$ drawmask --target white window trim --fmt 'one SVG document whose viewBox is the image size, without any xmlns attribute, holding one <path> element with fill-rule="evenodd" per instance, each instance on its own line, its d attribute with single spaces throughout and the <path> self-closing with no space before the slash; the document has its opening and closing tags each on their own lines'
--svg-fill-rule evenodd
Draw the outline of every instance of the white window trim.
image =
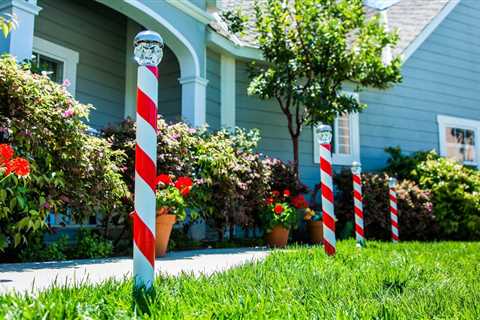
<svg viewBox="0 0 480 320">
<path fill-rule="evenodd" d="M 359 113 L 349 113 L 350 132 L 351 152 L 349 155 L 339 154 L 333 151 L 332 158 L 333 165 L 350 166 L 355 161 L 360 162 L 360 146 L 359 123 Z M 319 146 L 316 137 L 315 128 L 314 126 L 313 131 L 314 163 L 319 163 L 319 159 L 320 155 L 319 150 Z M 350 92 L 344 92 L 344 93 L 354 96 L 358 101 L 359 97 L 358 93 Z M 334 133 L 337 131 L 338 125 L 338 119 L 335 119 L 334 126 Z M 338 134 L 334 134 L 335 140 L 338 139 Z M 337 143 L 334 145 L 338 145 L 338 141 Z"/>
<path fill-rule="evenodd" d="M 480 155 L 480 146 L 479 142 L 480 134 L 480 121 L 462 118 L 440 115 L 438 115 L 437 118 L 439 133 L 439 144 L 440 156 L 447 157 L 445 129 L 447 127 L 454 127 L 473 130 L 475 134 L 475 149 L 476 161 L 473 162 L 469 161 L 464 162 L 465 165 L 475 166 L 480 169 L 480 163 L 479 159 Z"/>
<path fill-rule="evenodd" d="M 59 61 L 63 63 L 63 80 L 68 80 L 71 84 L 66 88 L 75 98 L 76 87 L 76 83 L 77 65 L 79 61 L 79 54 L 78 52 L 49 41 L 35 36 L 33 40 L 33 51 L 45 56 Z"/>
</svg>

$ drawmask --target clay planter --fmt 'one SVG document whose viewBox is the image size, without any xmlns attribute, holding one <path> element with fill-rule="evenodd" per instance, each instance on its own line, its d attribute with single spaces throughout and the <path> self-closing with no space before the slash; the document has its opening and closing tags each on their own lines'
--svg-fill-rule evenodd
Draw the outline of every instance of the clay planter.
<svg viewBox="0 0 480 320">
<path fill-rule="evenodd" d="M 317 221 L 313 221 L 309 220 L 307 224 L 309 234 L 311 242 L 314 244 L 322 244 L 323 242 L 323 224 L 322 220 Z"/>
<path fill-rule="evenodd" d="M 289 229 L 287 229 L 280 225 L 276 225 L 272 230 L 272 231 L 266 234 L 266 240 L 269 247 L 279 248 L 283 248 L 287 245 L 289 233 Z"/>
<path fill-rule="evenodd" d="M 156 220 L 156 236 L 155 251 L 157 257 L 161 257 L 166 255 L 169 239 L 173 226 L 176 221 L 176 216 L 171 214 L 164 214 L 169 210 L 165 211 L 163 207 L 157 211 Z"/>
</svg>

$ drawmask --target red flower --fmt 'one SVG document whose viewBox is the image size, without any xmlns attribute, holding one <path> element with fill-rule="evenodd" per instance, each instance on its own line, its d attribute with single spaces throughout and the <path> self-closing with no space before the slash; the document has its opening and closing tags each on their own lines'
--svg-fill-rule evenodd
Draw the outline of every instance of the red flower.
<svg viewBox="0 0 480 320">
<path fill-rule="evenodd" d="M 12 147 L 10 145 L 6 144 L 0 144 L 0 163 L 2 163 L 10 161 L 14 153 L 14 151 Z"/>
<path fill-rule="evenodd" d="M 268 205 L 269 205 L 273 204 L 274 200 L 272 197 L 270 197 L 266 199 L 267 206 Z"/>
<path fill-rule="evenodd" d="M 293 197 L 291 202 L 294 207 L 298 209 L 308 208 L 308 204 L 303 195 L 300 194 L 294 197 Z"/>
<path fill-rule="evenodd" d="M 156 183 L 157 185 L 161 183 L 165 185 L 171 185 L 172 183 L 172 181 L 169 175 L 165 174 L 160 174 L 156 179 Z"/>
<path fill-rule="evenodd" d="M 278 197 L 280 195 L 279 191 L 274 190 L 273 192 L 272 190 L 272 194 L 274 197 Z"/>
<path fill-rule="evenodd" d="M 175 187 L 179 190 L 182 195 L 183 196 L 187 196 L 189 193 L 193 184 L 192 180 L 188 177 L 182 177 L 184 176 L 178 178 L 178 179 L 175 183 Z"/>
<path fill-rule="evenodd" d="M 280 215 L 284 210 L 283 206 L 280 204 L 276 204 L 274 208 L 274 210 L 275 214 Z"/>
<path fill-rule="evenodd" d="M 13 172 L 14 173 L 18 176 L 27 176 L 30 172 L 29 162 L 26 159 L 18 157 L 8 162 L 6 166 L 6 175 L 7 175 Z"/>
<path fill-rule="evenodd" d="M 283 191 L 283 196 L 285 197 L 289 197 L 291 194 L 290 190 L 286 189 Z"/>
</svg>

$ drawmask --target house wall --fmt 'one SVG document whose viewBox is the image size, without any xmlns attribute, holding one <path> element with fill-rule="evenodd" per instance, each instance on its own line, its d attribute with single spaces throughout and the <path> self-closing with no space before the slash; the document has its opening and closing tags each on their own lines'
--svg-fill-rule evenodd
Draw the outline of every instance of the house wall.
<svg viewBox="0 0 480 320">
<path fill-rule="evenodd" d="M 77 74 L 76 99 L 83 103 L 90 103 L 95 107 L 90 116 L 90 125 L 95 128 L 101 128 L 110 123 L 120 122 L 124 118 L 126 63 L 126 17 L 115 11 L 93 1 L 71 0 L 41 0 L 38 4 L 43 8 L 35 22 L 35 35 L 78 52 L 79 58 Z M 177 58 L 169 48 L 165 47 L 164 56 L 160 65 L 158 111 L 169 121 L 181 121 L 181 86 L 178 81 L 180 77 L 180 68 Z"/>
<path fill-rule="evenodd" d="M 91 103 L 97 108 L 91 112 L 90 125 L 97 128 L 102 127 L 108 123 L 120 121 L 124 114 L 125 62 L 125 50 L 126 20 L 124 16 L 99 4 L 92 1 L 72 0 L 65 1 L 51 0 L 39 0 L 38 5 L 43 8 L 35 20 L 34 35 L 63 46 L 78 52 L 80 57 L 77 69 L 77 77 L 76 98 L 83 103 Z"/>
<path fill-rule="evenodd" d="M 220 112 L 221 91 L 220 90 L 220 54 L 209 49 L 207 51 L 207 77 L 208 83 L 206 97 L 207 95 L 206 108 L 206 120 L 208 124 L 211 129 L 215 130 L 219 129 L 221 125 Z"/>
<path fill-rule="evenodd" d="M 180 69 L 178 61 L 173 52 L 168 47 L 164 47 L 164 56 L 159 66 L 159 77 L 158 112 L 168 121 L 176 122 L 181 121 L 181 86 L 178 80 L 180 77 Z"/>
<path fill-rule="evenodd" d="M 385 92 L 371 91 L 360 93 L 361 101 L 368 104 L 368 109 L 360 115 L 361 160 L 366 170 L 376 170 L 385 166 L 388 157 L 383 150 L 388 146 L 400 146 L 403 151 L 409 152 L 434 149 L 439 152 L 439 137 L 437 119 L 439 114 L 471 119 L 480 120 L 480 98 L 478 94 L 480 87 L 479 77 L 480 71 L 480 39 L 478 35 L 480 31 L 480 1 L 463 0 L 405 63 L 402 70 L 404 82 Z"/>
</svg>

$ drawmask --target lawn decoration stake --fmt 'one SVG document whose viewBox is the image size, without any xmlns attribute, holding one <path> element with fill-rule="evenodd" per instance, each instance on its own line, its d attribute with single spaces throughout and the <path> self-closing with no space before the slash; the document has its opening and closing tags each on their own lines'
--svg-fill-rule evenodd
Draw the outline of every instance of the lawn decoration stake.
<svg viewBox="0 0 480 320">
<path fill-rule="evenodd" d="M 389 191 L 390 208 L 391 226 L 391 231 L 392 241 L 396 244 L 399 240 L 398 218 L 397 199 L 395 189 L 397 182 L 396 178 L 391 177 L 388 179 Z"/>
<path fill-rule="evenodd" d="M 325 252 L 329 255 L 334 255 L 336 251 L 335 222 L 334 209 L 334 197 L 333 193 L 332 170 L 331 148 L 332 130 L 329 125 L 322 125 L 317 128 L 317 133 L 320 152 L 321 189 L 322 199 L 322 213 L 323 223 L 324 245 Z"/>
<path fill-rule="evenodd" d="M 158 66 L 163 56 L 163 39 L 156 33 L 149 30 L 138 33 L 134 40 L 134 56 L 138 66 L 137 108 L 136 119 L 135 183 L 135 197 L 134 202 L 135 210 L 133 216 L 133 272 L 135 288 L 144 288 L 148 289 L 152 286 L 154 279 L 155 245 L 155 232 L 156 202 L 155 195 L 157 139 L 157 111 L 158 89 Z"/>
<path fill-rule="evenodd" d="M 365 245 L 364 230 L 363 205 L 362 187 L 361 174 L 361 164 L 358 162 L 353 162 L 351 169 L 353 180 L 354 211 L 355 227 L 355 231 L 357 246 L 363 247 Z"/>
</svg>

